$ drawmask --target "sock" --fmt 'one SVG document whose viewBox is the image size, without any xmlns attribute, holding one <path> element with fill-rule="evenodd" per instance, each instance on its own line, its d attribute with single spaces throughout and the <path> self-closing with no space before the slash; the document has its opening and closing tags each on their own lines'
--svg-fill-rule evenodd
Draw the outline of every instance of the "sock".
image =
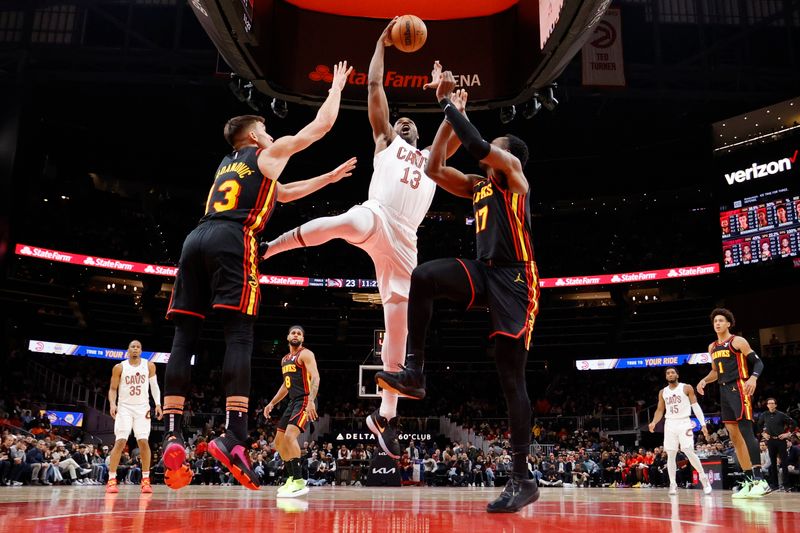
<svg viewBox="0 0 800 533">
<path fill-rule="evenodd" d="M 747 481 L 753 481 L 755 478 L 755 473 L 754 469 L 748 469 L 750 470 L 745 470 L 745 477 Z"/>
<path fill-rule="evenodd" d="M 274 240 L 268 243 L 269 247 L 265 257 L 269 258 L 277 254 L 283 252 L 306 246 L 300 235 L 300 228 L 296 228 L 283 234 Z"/>
<path fill-rule="evenodd" d="M 247 427 L 248 403 L 234 400 L 227 400 L 226 405 L 226 429 L 237 439 L 244 442 L 247 438 Z"/>
<path fill-rule="evenodd" d="M 386 390 L 382 390 L 382 399 L 378 413 L 388 421 L 397 416 L 396 411 L 397 411 L 398 397 L 395 393 Z"/>
<path fill-rule="evenodd" d="M 424 351 L 418 349 L 417 353 L 411 354 L 410 352 L 407 356 L 406 361 L 406 366 L 417 370 L 421 373 L 423 372 L 425 359 L 424 355 Z"/>
<path fill-rule="evenodd" d="M 142 474 L 142 478 L 145 479 L 149 479 L 150 475 L 150 472 L 148 471 L 143 471 Z"/>
<path fill-rule="evenodd" d="M 293 477 L 295 480 L 302 479 L 302 469 L 300 463 L 300 458 L 295 458 L 288 461 L 289 469 L 289 475 Z"/>
<path fill-rule="evenodd" d="M 689 451 L 685 453 L 689 461 L 693 468 L 697 471 L 699 479 L 704 487 L 708 484 L 708 480 L 706 476 L 701 462 L 699 458 L 694 451 Z"/>
<path fill-rule="evenodd" d="M 523 452 L 513 452 L 513 472 L 515 477 L 519 479 L 528 479 L 527 455 L 527 451 Z"/>
<path fill-rule="evenodd" d="M 756 481 L 763 479 L 763 475 L 762 474 L 760 465 L 757 465 L 750 471 L 752 474 L 751 478 Z"/>
<path fill-rule="evenodd" d="M 117 473 L 115 472 L 109 472 L 109 481 L 112 480 L 116 480 L 117 476 Z"/>
<path fill-rule="evenodd" d="M 166 404 L 163 409 L 163 413 L 165 416 L 165 430 L 174 434 L 180 437 L 182 436 L 183 414 L 183 407 L 179 406 Z"/>
</svg>

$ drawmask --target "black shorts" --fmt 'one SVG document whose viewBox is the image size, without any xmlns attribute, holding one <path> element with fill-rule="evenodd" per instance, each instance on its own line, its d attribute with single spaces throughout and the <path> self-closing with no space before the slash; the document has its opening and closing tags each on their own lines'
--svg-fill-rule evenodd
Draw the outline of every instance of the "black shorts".
<svg viewBox="0 0 800 533">
<path fill-rule="evenodd" d="M 476 306 L 488 306 L 493 331 L 489 336 L 502 335 L 518 339 L 524 335 L 525 347 L 529 349 L 535 318 L 538 312 L 538 302 L 540 290 L 537 268 L 535 262 L 523 262 L 501 266 L 491 266 L 480 260 L 456 259 L 464 266 L 469 278 L 472 294 L 468 308 Z"/>
<path fill-rule="evenodd" d="M 721 407 L 721 417 L 724 422 L 735 423 L 741 420 L 753 420 L 752 407 L 751 398 L 744 393 L 744 380 L 739 380 L 720 385 Z"/>
<path fill-rule="evenodd" d="M 277 426 L 278 431 L 285 431 L 288 425 L 293 425 L 299 428 L 300 432 L 304 432 L 309 420 L 305 410 L 308 404 L 308 396 L 304 395 L 290 400 Z"/>
<path fill-rule="evenodd" d="M 252 231 L 238 223 L 226 221 L 210 221 L 201 224 L 186 237 L 183 246 L 176 278 L 167 314 L 180 313 L 204 318 L 210 308 L 232 310 L 257 317 L 260 298 L 260 288 L 258 278 L 258 247 L 256 238 Z"/>
</svg>

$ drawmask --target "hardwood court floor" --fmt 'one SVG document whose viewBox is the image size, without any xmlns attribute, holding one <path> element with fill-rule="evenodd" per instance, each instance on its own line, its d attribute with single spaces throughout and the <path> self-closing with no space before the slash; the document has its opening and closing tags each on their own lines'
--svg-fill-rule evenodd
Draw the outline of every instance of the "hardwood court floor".
<svg viewBox="0 0 800 533">
<path fill-rule="evenodd" d="M 670 497 L 665 489 L 614 489 L 542 488 L 542 496 L 538 502 L 513 515 L 493 515 L 485 513 L 485 503 L 499 493 L 499 488 L 450 488 L 406 487 L 402 488 L 312 487 L 308 495 L 295 499 L 275 499 L 276 487 L 264 487 L 257 492 L 238 487 L 190 486 L 176 492 L 157 484 L 152 495 L 141 495 L 138 486 L 120 486 L 120 494 L 106 495 L 103 487 L 0 487 L 0 531 L 111 532 L 242 532 L 432 533 L 456 531 L 470 533 L 513 533 L 594 531 L 598 533 L 717 532 L 800 532 L 800 493 L 774 493 L 758 500 L 732 501 L 730 491 L 718 491 L 706 498 L 698 490 L 680 490 L 677 496 Z"/>
</svg>

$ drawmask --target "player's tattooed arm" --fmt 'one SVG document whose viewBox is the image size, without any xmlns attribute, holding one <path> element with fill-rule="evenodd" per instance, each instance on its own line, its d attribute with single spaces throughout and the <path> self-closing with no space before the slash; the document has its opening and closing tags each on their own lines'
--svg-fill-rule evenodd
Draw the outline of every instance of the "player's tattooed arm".
<svg viewBox="0 0 800 533">
<path fill-rule="evenodd" d="M 315 402 L 319 388 L 320 382 L 320 377 L 314 354 L 310 350 L 305 349 L 298 360 L 305 366 L 307 371 L 311 377 L 311 381 L 309 389 L 309 393 L 306 411 L 310 420 L 314 421 L 318 419 L 318 416 Z"/>
</svg>

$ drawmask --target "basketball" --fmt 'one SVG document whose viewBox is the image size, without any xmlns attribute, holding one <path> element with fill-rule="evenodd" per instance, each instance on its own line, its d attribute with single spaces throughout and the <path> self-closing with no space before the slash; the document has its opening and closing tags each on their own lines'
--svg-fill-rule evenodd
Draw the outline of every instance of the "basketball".
<svg viewBox="0 0 800 533">
<path fill-rule="evenodd" d="M 425 23 L 418 17 L 414 15 L 402 15 L 392 28 L 391 35 L 392 41 L 395 47 L 404 52 L 410 53 L 415 52 L 421 48 L 426 41 L 427 35 L 427 29 Z"/>
</svg>

